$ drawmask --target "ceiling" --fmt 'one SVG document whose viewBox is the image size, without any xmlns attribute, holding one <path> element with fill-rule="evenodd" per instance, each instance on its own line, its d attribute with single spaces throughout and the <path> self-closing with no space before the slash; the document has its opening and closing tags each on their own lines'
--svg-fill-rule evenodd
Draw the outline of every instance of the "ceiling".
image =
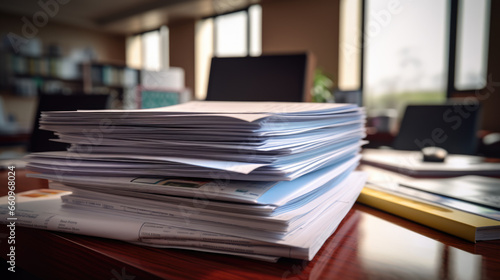
<svg viewBox="0 0 500 280">
<path fill-rule="evenodd" d="M 26 16 L 30 19 L 36 14 L 44 13 L 49 15 L 51 20 L 61 23 L 121 34 L 132 34 L 154 29 L 165 24 L 170 24 L 188 19 L 199 18 L 228 12 L 244 8 L 252 4 L 260 2 L 259 0 L 43 0 L 39 1 L 29 0 L 18 0 L 14 1 L 0 1 L 0 11 L 6 13 Z M 50 3 L 44 9 L 39 3 Z"/>
</svg>

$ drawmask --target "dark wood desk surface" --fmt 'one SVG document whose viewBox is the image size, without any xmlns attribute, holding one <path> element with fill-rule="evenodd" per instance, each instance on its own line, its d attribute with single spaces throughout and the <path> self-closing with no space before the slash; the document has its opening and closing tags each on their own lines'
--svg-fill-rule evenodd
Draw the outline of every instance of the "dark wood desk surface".
<svg viewBox="0 0 500 280">
<path fill-rule="evenodd" d="M 226 279 L 500 279 L 500 240 L 483 242 L 471 243 L 357 203 L 344 220 L 335 234 L 330 237 L 312 262 L 289 259 L 281 259 L 276 263 L 269 263 L 236 257 L 182 250 L 148 248 L 113 240 L 23 228 L 16 228 L 16 266 L 44 279 Z M 17 176 L 18 190 L 44 187 L 46 183 L 25 178 L 24 172 L 18 171 Z M 0 231 L 1 241 L 1 256 L 6 259 L 7 249 L 7 228 L 3 225 Z M 6 174 L 1 174 L 0 179 L 2 183 L 1 195 L 6 194 Z"/>
</svg>

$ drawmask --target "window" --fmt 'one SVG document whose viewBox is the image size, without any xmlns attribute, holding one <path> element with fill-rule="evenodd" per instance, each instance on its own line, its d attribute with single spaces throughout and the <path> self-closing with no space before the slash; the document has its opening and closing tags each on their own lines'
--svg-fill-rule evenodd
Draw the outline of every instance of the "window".
<svg viewBox="0 0 500 280">
<path fill-rule="evenodd" d="M 249 54 L 252 56 L 257 56 L 261 55 L 262 51 L 262 9 L 260 5 L 253 5 L 248 9 L 249 15 L 250 29 L 249 40 L 250 38 L 249 47 Z"/>
<path fill-rule="evenodd" d="M 165 25 L 159 29 L 128 37 L 126 44 L 126 60 L 129 67 L 156 71 L 170 67 L 169 66 L 168 29 Z"/>
<path fill-rule="evenodd" d="M 448 1 L 442 0 L 399 1 L 385 0 L 366 0 L 364 44 L 365 59 L 364 63 L 364 105 L 371 110 L 371 113 L 378 115 L 388 108 L 394 109 L 401 115 L 407 103 L 440 103 L 446 99 L 446 89 L 448 42 Z"/>
<path fill-rule="evenodd" d="M 339 57 L 339 69 L 338 86 L 341 91 L 351 91 L 358 90 L 361 86 L 361 39 L 361 26 L 362 22 L 361 18 L 362 6 L 362 0 L 351 0 L 347 1 L 341 1 L 340 4 Z"/>
<path fill-rule="evenodd" d="M 195 95 L 197 99 L 205 99 L 209 73 L 210 63 L 212 56 L 246 56 L 248 55 L 257 56 L 261 54 L 261 5 L 252 5 L 247 9 L 211 17 L 198 21 L 196 25 L 195 52 L 195 74 L 196 78 L 195 89 Z"/>
<path fill-rule="evenodd" d="M 378 0 L 341 0 L 339 71 L 339 91 L 363 91 L 363 104 L 368 110 L 369 115 L 385 115 L 401 117 L 404 107 L 410 103 L 441 103 L 454 91 L 482 89 L 486 84 L 486 71 L 488 51 L 489 17 L 490 0 L 422 0 L 418 1 Z"/>
<path fill-rule="evenodd" d="M 208 85 L 208 81 L 210 65 L 212 56 L 214 52 L 213 48 L 214 44 L 213 42 L 214 38 L 213 34 L 214 32 L 214 22 L 213 18 L 209 18 L 198 21 L 196 25 L 195 36 L 195 78 L 196 76 L 195 85 L 195 98 L 201 100 L 205 99 Z"/>
<path fill-rule="evenodd" d="M 455 88 L 459 90 L 469 90 L 480 89 L 486 86 L 486 77 L 487 55 L 489 27 L 489 8 L 490 2 L 487 0 L 461 0 L 459 3 L 459 10 L 457 28 L 457 46 L 456 59 Z"/>
<path fill-rule="evenodd" d="M 215 44 L 214 52 L 215 56 L 244 56 L 248 54 L 248 14 L 246 10 L 221 16 L 215 18 L 214 32 Z"/>
<path fill-rule="evenodd" d="M 159 70 L 161 66 L 160 65 L 160 48 L 161 50 L 160 42 L 160 38 L 159 31 L 158 30 L 154 31 L 148 32 L 142 34 L 143 54 L 143 68 L 149 70 Z"/>
</svg>

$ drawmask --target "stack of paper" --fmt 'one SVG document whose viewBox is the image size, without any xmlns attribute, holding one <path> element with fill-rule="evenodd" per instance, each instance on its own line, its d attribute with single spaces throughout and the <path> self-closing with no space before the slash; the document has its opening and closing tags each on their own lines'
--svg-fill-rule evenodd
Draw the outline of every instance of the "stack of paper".
<svg viewBox="0 0 500 280">
<path fill-rule="evenodd" d="M 187 104 L 148 110 L 53 112 L 42 113 L 41 128 L 55 131 L 60 141 L 72 144 L 69 152 L 35 153 L 28 158 L 30 168 L 41 173 L 51 173 L 58 176 L 65 174 L 89 176 L 121 176 L 125 175 L 146 176 L 178 176 L 212 178 L 219 175 L 226 179 L 261 181 L 292 180 L 317 169 L 357 157 L 364 133 L 364 111 L 353 105 L 296 103 L 192 102 Z"/>
<path fill-rule="evenodd" d="M 46 212 L 47 217 L 60 217 L 59 222 L 49 223 L 41 217 L 33 219 L 44 223 L 43 228 L 61 230 L 60 222 L 71 218 L 88 227 L 72 227 L 69 231 L 136 242 L 156 246 L 194 249 L 264 258 L 285 257 L 312 259 L 321 246 L 336 228 L 354 203 L 365 182 L 365 174 L 353 171 L 360 160 L 359 152 L 364 134 L 365 111 L 355 105 L 339 104 L 221 102 L 193 102 L 175 106 L 146 110 L 109 111 L 46 112 L 42 114 L 41 128 L 55 131 L 60 141 L 72 144 L 67 152 L 36 153 L 29 156 L 28 168 L 38 172 L 36 177 L 45 178 L 61 184 L 56 187 L 71 190 L 72 194 L 62 198 L 64 205 Z M 135 226 L 125 232 L 115 225 L 125 222 Z M 25 215 L 19 219 L 27 225 L 34 225 L 33 220 Z"/>
</svg>

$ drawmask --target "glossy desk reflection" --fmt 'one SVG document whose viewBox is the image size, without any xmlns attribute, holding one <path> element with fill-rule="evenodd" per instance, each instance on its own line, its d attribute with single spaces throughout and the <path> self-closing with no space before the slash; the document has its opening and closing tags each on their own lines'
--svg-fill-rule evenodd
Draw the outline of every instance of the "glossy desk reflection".
<svg viewBox="0 0 500 280">
<path fill-rule="evenodd" d="M 277 263 L 268 263 L 229 256 L 189 251 L 160 249 L 137 246 L 119 241 L 29 229 L 18 228 L 16 233 L 17 251 L 16 265 L 44 279 L 74 279 L 76 274 L 81 279 L 129 279 L 133 276 L 137 279 L 333 279 L 416 279 L 500 279 L 500 241 L 481 242 L 474 244 L 363 205 L 356 204 L 337 231 L 326 243 L 312 262 L 288 259 L 282 259 Z M 2 258 L 6 256 L 7 242 L 1 242 Z M 1 227 L 2 240 L 7 236 L 6 227 Z M 18 183 L 22 183 L 24 174 L 18 173 Z M 29 182 L 32 186 L 41 187 L 35 182 Z"/>
</svg>

